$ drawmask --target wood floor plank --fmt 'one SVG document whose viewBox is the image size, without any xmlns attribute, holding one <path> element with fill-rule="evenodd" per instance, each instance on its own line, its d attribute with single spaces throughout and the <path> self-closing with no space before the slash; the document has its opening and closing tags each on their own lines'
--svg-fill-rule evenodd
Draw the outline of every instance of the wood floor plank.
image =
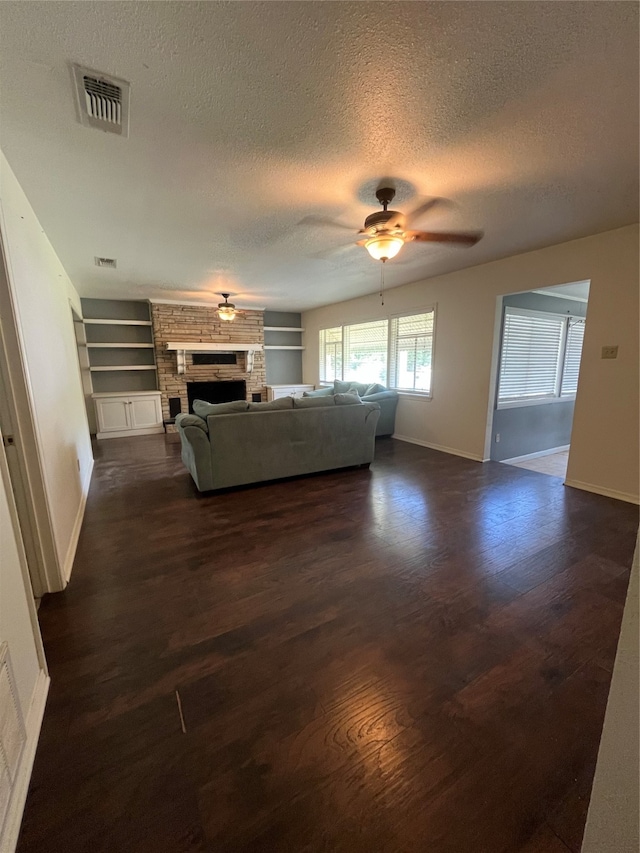
<svg viewBox="0 0 640 853">
<path fill-rule="evenodd" d="M 18 849 L 19 853 L 152 853 L 273 851 L 369 853 L 576 853 L 581 840 L 638 523 L 638 507 L 565 487 L 557 478 L 498 463 L 481 464 L 389 439 L 379 441 L 372 469 L 343 471 L 203 496 L 195 492 L 172 435 L 97 442 L 94 475 L 70 587 L 44 600 L 39 613 L 52 682 Z"/>
</svg>

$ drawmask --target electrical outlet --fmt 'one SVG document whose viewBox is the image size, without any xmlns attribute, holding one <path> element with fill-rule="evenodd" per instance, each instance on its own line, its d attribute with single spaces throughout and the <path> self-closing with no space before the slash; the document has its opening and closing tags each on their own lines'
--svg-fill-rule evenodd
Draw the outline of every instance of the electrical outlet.
<svg viewBox="0 0 640 853">
<path fill-rule="evenodd" d="M 500 441 L 500 433 L 496 433 L 495 440 L 496 443 L 499 443 Z"/>
<path fill-rule="evenodd" d="M 601 352 L 601 359 L 613 359 L 617 358 L 618 350 L 618 345 L 612 345 L 610 346 L 603 346 Z"/>
</svg>

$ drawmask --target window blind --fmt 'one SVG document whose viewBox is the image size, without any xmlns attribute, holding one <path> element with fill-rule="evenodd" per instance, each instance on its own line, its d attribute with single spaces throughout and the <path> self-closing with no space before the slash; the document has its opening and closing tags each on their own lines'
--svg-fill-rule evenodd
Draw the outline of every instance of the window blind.
<svg viewBox="0 0 640 853">
<path fill-rule="evenodd" d="M 321 330 L 319 335 L 320 363 L 320 368 L 319 373 L 321 381 L 331 381 L 342 378 L 342 326 Z"/>
<path fill-rule="evenodd" d="M 426 312 L 400 317 L 393 317 L 390 323 L 390 363 L 389 368 L 390 386 L 400 390 L 417 391 L 423 393 L 431 393 L 434 310 Z"/>
<path fill-rule="evenodd" d="M 584 335 L 585 325 L 584 321 L 573 318 L 569 318 L 569 324 L 567 334 L 564 364 L 561 388 L 561 396 L 572 395 L 576 393 Z"/>
<path fill-rule="evenodd" d="M 343 351 L 344 355 L 343 374 L 343 379 L 358 382 L 364 382 L 386 384 L 387 370 L 388 322 L 386 319 L 377 321 L 346 326 L 343 327 Z"/>
<path fill-rule="evenodd" d="M 507 308 L 505 312 L 499 381 L 498 402 L 509 402 L 558 396 L 558 380 L 566 319 L 557 315 L 539 313 L 518 309 Z"/>
</svg>

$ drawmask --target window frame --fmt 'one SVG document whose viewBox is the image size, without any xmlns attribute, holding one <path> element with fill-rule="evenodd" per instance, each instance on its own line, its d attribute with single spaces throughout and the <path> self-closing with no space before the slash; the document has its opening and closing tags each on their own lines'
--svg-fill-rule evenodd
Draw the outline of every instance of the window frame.
<svg viewBox="0 0 640 853">
<path fill-rule="evenodd" d="M 391 315 L 388 319 L 389 321 L 388 344 L 388 365 L 387 374 L 391 374 L 391 366 L 397 365 L 397 354 L 392 359 L 392 348 L 393 346 L 391 328 L 391 321 L 431 313 L 433 314 L 431 341 L 431 379 L 429 392 L 415 389 L 400 389 L 396 385 L 389 384 L 388 387 L 392 390 L 396 390 L 400 395 L 429 401 L 433 398 L 434 378 L 435 347 L 436 341 L 436 322 L 437 316 L 436 305 L 434 304 L 428 307 L 415 310 L 415 309 Z M 394 375 L 393 380 L 395 384 L 396 377 Z"/>
<path fill-rule="evenodd" d="M 434 369 L 436 346 L 437 306 L 435 303 L 428 306 L 410 309 L 384 317 L 376 317 L 349 323 L 335 324 L 318 329 L 319 356 L 318 361 L 318 373 L 320 377 L 320 368 L 327 353 L 320 350 L 320 334 L 328 330 L 342 328 L 341 341 L 342 352 L 341 367 L 341 376 L 336 378 L 340 381 L 350 381 L 344 379 L 345 357 L 344 347 L 345 337 L 344 328 L 352 326 L 357 326 L 369 323 L 386 322 L 387 326 L 386 371 L 387 379 L 385 385 L 390 390 L 395 390 L 401 396 L 418 400 L 430 401 L 433 397 L 435 378 Z M 429 313 L 433 313 L 433 331 L 431 337 L 431 385 L 430 392 L 397 388 L 391 383 L 392 347 L 391 321 L 395 320 Z M 323 379 L 319 378 L 319 387 L 331 387 L 334 380 Z M 393 380 L 395 384 L 395 375 Z"/>
<path fill-rule="evenodd" d="M 580 322 L 586 326 L 586 318 L 577 315 L 543 311 L 507 305 L 503 307 L 498 369 L 496 388 L 495 408 L 499 410 L 575 401 L 577 391 L 566 394 L 562 394 L 562 386 L 566 365 L 568 334 L 571 321 Z M 504 337 L 507 312 L 522 316 L 534 316 L 551 317 L 562 321 L 562 329 L 558 352 L 553 395 L 500 401 L 500 378 L 502 369 L 504 345 Z"/>
</svg>

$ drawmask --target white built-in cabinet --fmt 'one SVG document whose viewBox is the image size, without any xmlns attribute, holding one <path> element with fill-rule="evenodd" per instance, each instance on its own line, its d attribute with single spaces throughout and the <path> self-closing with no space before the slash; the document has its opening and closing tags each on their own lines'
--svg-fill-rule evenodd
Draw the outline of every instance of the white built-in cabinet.
<svg viewBox="0 0 640 853">
<path fill-rule="evenodd" d="M 269 401 L 288 396 L 298 397 L 302 397 L 304 392 L 314 390 L 315 385 L 309 384 L 296 384 L 292 385 L 266 385 L 267 395 L 267 400 Z"/>
<path fill-rule="evenodd" d="M 160 392 L 132 392 L 125 394 L 96 393 L 92 395 L 95 403 L 98 430 L 96 438 L 101 439 L 137 435 L 160 433 L 164 432 Z"/>
</svg>

